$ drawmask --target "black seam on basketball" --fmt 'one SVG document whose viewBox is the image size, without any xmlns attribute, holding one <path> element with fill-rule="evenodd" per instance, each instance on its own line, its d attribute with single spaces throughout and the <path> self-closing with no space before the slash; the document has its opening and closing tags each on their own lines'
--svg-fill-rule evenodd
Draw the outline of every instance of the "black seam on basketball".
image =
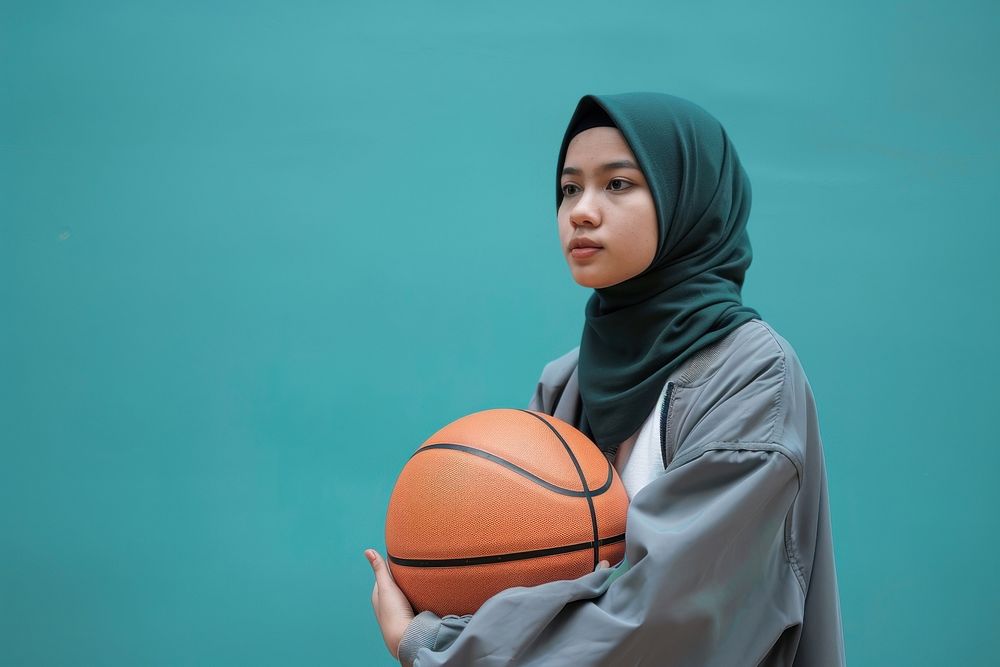
<svg viewBox="0 0 1000 667">
<path fill-rule="evenodd" d="M 601 487 L 592 491 L 578 491 L 557 486 L 538 477 L 532 473 L 503 458 L 473 447 L 451 443 L 437 443 L 426 445 L 417 450 L 411 457 L 428 450 L 435 449 L 445 449 L 467 453 L 495 462 L 558 494 L 577 497 L 592 496 L 597 496 L 602 494 L 610 488 L 613 480 L 612 469 L 609 462 L 607 479 Z"/>
<path fill-rule="evenodd" d="M 545 424 L 557 437 L 564 447 L 571 459 L 575 467 L 580 478 L 588 505 L 591 517 L 593 533 L 594 566 L 595 570 L 599 563 L 599 548 L 600 542 L 596 511 L 591 493 L 588 487 L 582 468 L 576 458 L 568 444 L 556 428 L 545 419 L 533 412 L 519 408 L 520 411 L 530 415 Z"/>
<path fill-rule="evenodd" d="M 593 548 L 594 542 L 589 541 L 576 544 L 550 548 L 489 556 L 443 559 L 415 559 L 401 558 L 388 554 L 388 560 L 394 564 L 413 567 L 455 567 L 499 563 L 561 554 Z M 597 543 L 603 546 L 624 541 L 625 533 L 601 539 Z"/>
</svg>

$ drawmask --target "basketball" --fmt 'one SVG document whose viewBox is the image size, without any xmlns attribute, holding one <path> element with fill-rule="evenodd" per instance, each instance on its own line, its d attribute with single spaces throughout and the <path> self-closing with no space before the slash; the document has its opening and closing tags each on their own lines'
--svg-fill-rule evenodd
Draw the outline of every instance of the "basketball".
<svg viewBox="0 0 1000 667">
<path fill-rule="evenodd" d="M 613 564 L 623 559 L 628 496 L 616 471 L 596 445 L 580 431 L 560 419 L 538 412 L 514 409 L 491 409 L 464 416 L 434 433 L 407 461 L 392 491 L 387 512 L 385 538 L 390 572 L 417 612 L 429 610 L 438 615 L 474 613 L 488 598 L 510 587 L 537 585 L 555 580 L 576 578 L 593 571 L 601 559 Z"/>
</svg>

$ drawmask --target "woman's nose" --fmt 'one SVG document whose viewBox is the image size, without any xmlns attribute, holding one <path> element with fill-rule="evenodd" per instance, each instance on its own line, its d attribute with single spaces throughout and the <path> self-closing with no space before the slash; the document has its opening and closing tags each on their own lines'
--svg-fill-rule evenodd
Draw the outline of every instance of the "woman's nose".
<svg viewBox="0 0 1000 667">
<path fill-rule="evenodd" d="M 570 213 L 570 221 L 575 226 L 580 226 L 587 225 L 595 227 L 601 225 L 601 213 L 595 195 L 588 190 L 584 190 L 574 203 Z"/>
</svg>

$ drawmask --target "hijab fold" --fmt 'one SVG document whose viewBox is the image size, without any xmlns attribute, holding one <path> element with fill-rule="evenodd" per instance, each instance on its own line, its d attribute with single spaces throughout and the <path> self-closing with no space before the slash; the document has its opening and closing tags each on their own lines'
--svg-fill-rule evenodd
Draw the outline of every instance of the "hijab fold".
<svg viewBox="0 0 1000 667">
<path fill-rule="evenodd" d="M 591 429 L 590 435 L 609 458 L 613 459 L 619 444 L 638 430 L 655 406 L 668 376 L 693 354 L 750 320 L 760 318 L 758 311 L 742 304 L 741 289 L 753 255 L 746 227 L 751 201 L 750 183 L 734 147 L 720 122 L 689 100 L 661 93 L 634 92 L 612 95 L 585 95 L 580 99 L 562 140 L 556 172 L 557 210 L 562 201 L 561 172 L 571 138 L 599 117 L 610 118 L 628 143 L 648 183 L 655 204 L 659 233 L 657 251 L 649 267 L 629 280 L 594 291 L 586 305 L 578 368 L 584 423 Z"/>
</svg>

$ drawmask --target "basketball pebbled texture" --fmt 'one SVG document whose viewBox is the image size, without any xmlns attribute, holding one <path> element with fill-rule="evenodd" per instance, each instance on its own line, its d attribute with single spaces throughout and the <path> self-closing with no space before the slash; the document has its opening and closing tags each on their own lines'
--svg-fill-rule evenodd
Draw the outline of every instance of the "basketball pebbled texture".
<svg viewBox="0 0 1000 667">
<path fill-rule="evenodd" d="M 536 585 L 559 579 L 575 578 L 591 572 L 602 558 L 613 564 L 623 559 L 627 495 L 618 474 L 593 442 L 568 423 L 543 413 L 516 409 L 493 409 L 466 415 L 436 432 L 410 457 L 399 476 L 389 501 L 386 523 L 386 544 L 391 574 L 417 612 L 427 609 L 439 615 L 473 613 L 487 598 L 510 587 Z"/>
</svg>

